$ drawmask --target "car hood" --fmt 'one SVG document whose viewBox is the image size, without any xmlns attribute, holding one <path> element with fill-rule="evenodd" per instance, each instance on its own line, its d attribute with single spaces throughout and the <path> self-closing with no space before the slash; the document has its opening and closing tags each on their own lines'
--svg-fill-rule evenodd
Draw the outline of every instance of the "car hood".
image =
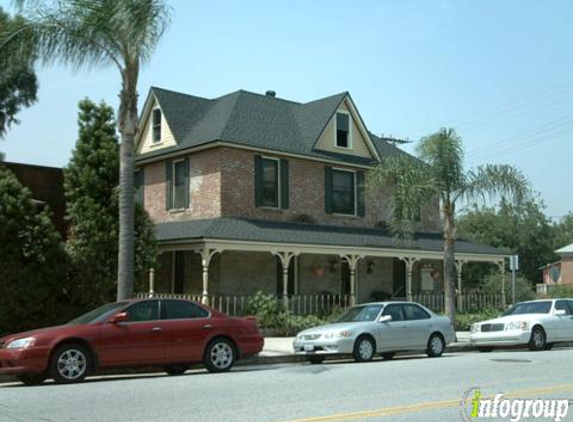
<svg viewBox="0 0 573 422">
<path fill-rule="evenodd" d="M 535 321 L 540 319 L 540 318 L 549 316 L 549 314 L 522 314 L 518 315 L 513 315 L 503 316 L 493 319 L 479 322 L 479 324 L 490 323 L 494 324 L 497 323 L 505 323 L 517 321 Z"/>
<path fill-rule="evenodd" d="M 74 326 L 66 325 L 59 325 L 61 326 L 56 326 L 39 329 L 8 335 L 4 337 L 0 338 L 0 344 L 5 344 L 8 342 L 18 339 L 34 336 L 40 336 L 59 333 L 64 330 L 68 330 Z"/>
<path fill-rule="evenodd" d="M 345 330 L 350 331 L 364 325 L 371 324 L 371 322 L 342 322 L 338 323 L 332 323 L 310 328 L 302 331 L 297 334 L 300 335 L 325 334 L 327 333 L 345 331 Z"/>
</svg>

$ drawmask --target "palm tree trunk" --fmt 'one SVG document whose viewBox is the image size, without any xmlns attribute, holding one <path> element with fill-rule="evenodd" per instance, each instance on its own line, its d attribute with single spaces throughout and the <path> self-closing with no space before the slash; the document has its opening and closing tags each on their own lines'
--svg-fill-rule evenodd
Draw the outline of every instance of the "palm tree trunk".
<svg viewBox="0 0 573 422">
<path fill-rule="evenodd" d="M 443 208 L 444 220 L 445 225 L 444 230 L 444 298 L 446 315 L 450 318 L 452 325 L 455 325 L 456 288 L 456 280 L 457 278 L 455 260 L 455 248 L 456 230 L 454 221 L 455 209 L 455 205 L 448 200 L 444 204 Z"/>
</svg>

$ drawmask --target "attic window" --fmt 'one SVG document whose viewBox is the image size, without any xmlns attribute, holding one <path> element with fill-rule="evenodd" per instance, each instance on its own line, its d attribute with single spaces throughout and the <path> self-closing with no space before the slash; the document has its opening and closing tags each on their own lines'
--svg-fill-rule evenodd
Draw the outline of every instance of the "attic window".
<svg viewBox="0 0 573 422">
<path fill-rule="evenodd" d="M 345 113 L 340 113 L 340 112 L 336 114 L 336 137 L 335 141 L 336 143 L 336 147 L 343 148 L 350 148 L 349 123 L 349 115 Z"/>
<path fill-rule="evenodd" d="M 153 138 L 152 139 L 153 143 L 157 143 L 161 141 L 161 109 L 157 108 L 153 110 L 152 119 L 152 128 L 153 132 L 152 134 Z"/>
</svg>

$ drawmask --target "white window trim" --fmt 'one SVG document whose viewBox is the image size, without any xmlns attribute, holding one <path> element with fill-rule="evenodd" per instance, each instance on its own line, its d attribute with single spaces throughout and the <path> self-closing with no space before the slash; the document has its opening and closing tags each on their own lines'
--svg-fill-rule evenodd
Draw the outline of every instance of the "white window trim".
<svg viewBox="0 0 573 422">
<path fill-rule="evenodd" d="M 358 217 L 358 203 L 357 180 L 357 171 L 349 169 L 333 167 L 331 171 L 337 171 L 344 172 L 353 173 L 354 191 L 354 213 L 350 214 L 338 213 L 332 213 L 333 216 L 340 217 Z M 334 190 L 334 186 L 332 186 L 332 191 Z"/>
<path fill-rule="evenodd" d="M 334 116 L 334 147 L 343 150 L 353 150 L 353 130 L 352 132 L 353 122 L 352 115 L 350 112 L 343 110 L 337 110 Z M 337 145 L 337 114 L 344 114 L 348 116 L 348 147 L 345 147 Z"/>
<path fill-rule="evenodd" d="M 160 108 L 157 106 L 152 109 L 151 114 L 151 132 L 151 145 L 155 146 L 163 143 L 162 129 L 163 123 L 163 114 Z M 159 139 L 156 141 L 154 138 L 155 127 L 154 122 L 154 115 L 156 110 L 160 111 L 159 135 Z"/>
<path fill-rule="evenodd" d="M 266 156 L 262 155 L 261 158 L 263 160 L 271 160 L 277 162 L 277 182 L 278 186 L 277 187 L 278 195 L 277 202 L 278 206 L 276 207 L 263 205 L 257 208 L 272 210 L 282 210 L 282 193 L 281 189 L 282 185 L 281 173 L 281 163 L 280 159 L 276 157 Z"/>
<path fill-rule="evenodd" d="M 172 196 L 173 204 L 177 203 L 176 202 L 176 198 L 175 194 L 176 190 L 176 164 L 185 161 L 185 158 L 180 158 L 182 159 L 173 160 L 171 164 L 172 166 Z M 187 209 L 187 207 L 181 207 L 177 208 L 173 208 L 169 210 L 170 212 L 175 213 L 183 211 Z"/>
</svg>

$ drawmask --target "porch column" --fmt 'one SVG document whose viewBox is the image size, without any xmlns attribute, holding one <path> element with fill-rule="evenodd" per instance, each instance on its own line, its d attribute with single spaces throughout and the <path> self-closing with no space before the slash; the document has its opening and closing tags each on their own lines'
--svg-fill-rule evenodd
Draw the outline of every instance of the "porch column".
<svg viewBox="0 0 573 422">
<path fill-rule="evenodd" d="M 411 302 L 413 298 L 412 289 L 412 273 L 414 264 L 419 260 L 415 257 L 400 257 L 400 259 L 405 262 L 406 266 L 406 299 Z"/>
<path fill-rule="evenodd" d="M 456 267 L 457 279 L 457 288 L 458 292 L 457 299 L 457 307 L 458 311 L 462 311 L 463 310 L 462 281 L 462 273 L 463 265 L 467 262 L 463 260 L 456 260 L 455 263 Z"/>
<path fill-rule="evenodd" d="M 501 260 L 503 261 L 498 261 L 497 263 L 500 270 L 501 280 L 501 296 L 502 308 L 505 309 L 507 304 L 506 300 L 505 287 L 505 259 Z"/>
<path fill-rule="evenodd" d="M 151 268 L 149 271 L 149 290 L 148 295 L 149 297 L 153 297 L 154 295 L 154 289 L 155 273 L 154 268 Z"/>
<path fill-rule="evenodd" d="M 282 267 L 282 306 L 284 311 L 288 312 L 289 308 L 288 287 L 289 266 L 291 261 L 294 256 L 298 255 L 298 253 L 290 252 L 273 252 L 279 259 L 281 263 Z"/>
<path fill-rule="evenodd" d="M 341 255 L 341 259 L 343 259 L 347 261 L 349 265 L 350 273 L 350 305 L 353 306 L 356 304 L 356 269 L 358 261 L 364 256 L 358 255 Z"/>
<path fill-rule="evenodd" d="M 213 255 L 219 251 L 215 249 L 211 249 L 207 244 L 204 247 L 196 251 L 198 253 L 201 255 L 202 269 L 202 297 L 201 302 L 206 305 L 209 305 L 209 294 L 208 290 L 209 274 L 209 267 L 210 261 Z"/>
</svg>

